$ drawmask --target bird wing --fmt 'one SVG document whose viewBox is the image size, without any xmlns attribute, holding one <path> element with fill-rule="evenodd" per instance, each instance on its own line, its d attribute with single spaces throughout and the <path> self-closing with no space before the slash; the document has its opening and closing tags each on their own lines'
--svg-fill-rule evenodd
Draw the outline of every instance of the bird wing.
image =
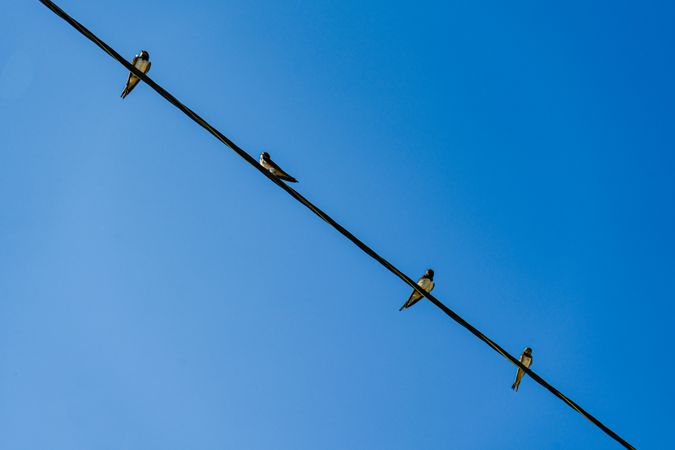
<svg viewBox="0 0 675 450">
<path fill-rule="evenodd" d="M 412 306 L 418 301 L 422 298 L 422 295 L 415 290 L 413 290 L 405 304 L 405 308 Z"/>
<path fill-rule="evenodd" d="M 137 76 L 130 72 L 125 87 L 124 92 L 127 95 L 131 92 L 138 83 L 140 80 Z"/>
<path fill-rule="evenodd" d="M 521 381 L 521 380 L 525 373 L 522 369 L 523 368 L 518 367 L 518 368 L 515 380 L 511 388 L 517 390 Z"/>
<path fill-rule="evenodd" d="M 525 374 L 525 372 L 522 368 L 518 367 L 516 378 L 513 384 L 512 388 L 517 391 L 520 383 L 522 379 Z M 529 368 L 532 364 L 533 358 L 523 353 L 519 360 L 525 367 Z"/>
<path fill-rule="evenodd" d="M 268 159 L 268 163 L 274 174 L 279 178 L 286 181 L 293 182 L 298 182 L 295 178 L 291 176 L 278 166 L 275 162 L 270 159 Z"/>
<path fill-rule="evenodd" d="M 284 172 L 282 173 L 277 172 L 277 177 L 281 179 L 292 183 L 296 183 L 297 181 L 298 180 Z"/>
<path fill-rule="evenodd" d="M 130 71 L 128 77 L 124 90 L 122 95 L 125 96 L 129 94 L 133 89 L 140 79 Z M 133 59 L 131 63 L 134 67 L 139 59 L 139 57 L 137 54 Z"/>
<path fill-rule="evenodd" d="M 423 296 L 417 290 L 413 290 L 408 300 L 404 304 L 401 308 L 401 310 L 412 306 L 420 300 Z M 432 291 L 434 287 L 434 283 L 426 277 L 423 277 L 418 280 L 417 284 L 421 287 L 428 292 Z"/>
</svg>

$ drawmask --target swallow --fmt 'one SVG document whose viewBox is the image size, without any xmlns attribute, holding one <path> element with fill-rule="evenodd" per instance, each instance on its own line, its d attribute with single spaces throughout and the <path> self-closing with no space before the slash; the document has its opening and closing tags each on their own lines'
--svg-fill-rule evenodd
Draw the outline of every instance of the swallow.
<svg viewBox="0 0 675 450">
<path fill-rule="evenodd" d="M 140 71 L 145 74 L 150 70 L 151 64 L 149 60 L 149 53 L 143 49 L 140 54 L 141 55 L 136 55 L 133 59 L 131 63 L 134 66 Z M 130 71 L 126 85 L 121 95 L 123 99 L 133 90 L 140 80 L 140 79 Z"/>
<path fill-rule="evenodd" d="M 260 156 L 260 162 L 261 166 L 277 177 L 281 179 L 289 182 L 296 183 L 298 180 L 291 176 L 281 169 L 276 163 L 271 160 L 270 156 L 267 152 L 263 152 Z"/>
<path fill-rule="evenodd" d="M 527 347 L 523 352 L 520 358 L 520 362 L 526 367 L 529 368 L 533 362 L 532 351 L 531 347 Z M 516 378 L 511 388 L 517 392 L 521 381 L 526 372 L 523 369 L 519 367 L 517 371 Z"/>
<path fill-rule="evenodd" d="M 428 269 L 424 275 L 418 280 L 417 284 L 423 289 L 427 292 L 431 292 L 435 286 L 433 279 L 434 275 L 434 271 L 432 269 Z M 423 297 L 420 293 L 415 290 L 414 289 L 409 298 L 401 307 L 399 311 L 412 306 L 416 303 Z"/>
</svg>

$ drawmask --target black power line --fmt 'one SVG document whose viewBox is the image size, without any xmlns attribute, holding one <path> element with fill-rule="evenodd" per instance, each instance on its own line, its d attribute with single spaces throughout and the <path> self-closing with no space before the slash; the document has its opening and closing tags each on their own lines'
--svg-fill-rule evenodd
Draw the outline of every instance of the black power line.
<svg viewBox="0 0 675 450">
<path fill-rule="evenodd" d="M 567 397 L 497 344 L 435 297 L 421 288 L 410 278 L 346 229 L 327 214 L 289 186 L 281 181 L 260 165 L 255 159 L 168 92 L 145 74 L 141 72 L 118 53 L 81 24 L 74 19 L 50 0 L 38 0 L 107 53 L 198 124 L 231 149 L 257 170 L 282 189 L 334 228 L 363 251 L 426 298 L 450 317 L 501 355 L 512 363 L 525 371 L 530 377 L 587 419 L 627 449 L 636 450 L 630 444 L 571 399 Z"/>
</svg>

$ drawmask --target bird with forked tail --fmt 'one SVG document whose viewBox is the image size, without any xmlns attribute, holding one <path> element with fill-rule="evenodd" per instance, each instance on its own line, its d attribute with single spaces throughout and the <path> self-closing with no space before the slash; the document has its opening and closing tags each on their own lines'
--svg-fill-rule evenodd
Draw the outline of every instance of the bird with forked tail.
<svg viewBox="0 0 675 450">
<path fill-rule="evenodd" d="M 525 367 L 529 368 L 533 362 L 532 351 L 531 347 L 527 347 L 523 352 L 519 360 Z M 522 368 L 518 367 L 517 371 L 516 378 L 511 388 L 517 392 L 522 379 L 525 374 L 525 372 Z"/>
<path fill-rule="evenodd" d="M 132 61 L 132 65 L 136 67 L 140 71 L 145 74 L 150 70 L 151 64 L 149 60 L 149 54 L 146 50 L 142 50 L 140 54 L 135 56 Z M 141 79 L 132 72 L 130 72 L 128 78 L 125 88 L 122 92 L 121 97 L 123 99 L 134 89 Z"/>
<path fill-rule="evenodd" d="M 417 284 L 423 289 L 427 292 L 431 292 L 435 286 L 433 279 L 434 275 L 434 271 L 432 269 L 428 269 L 424 275 L 418 280 Z M 423 296 L 417 290 L 413 290 L 413 291 L 408 299 L 401 307 L 398 311 L 401 311 L 412 306 L 420 300 Z"/>
<path fill-rule="evenodd" d="M 263 152 L 260 156 L 260 165 L 278 178 L 287 182 L 296 183 L 298 180 L 291 176 L 279 167 L 275 162 L 271 160 L 269 153 Z"/>
</svg>

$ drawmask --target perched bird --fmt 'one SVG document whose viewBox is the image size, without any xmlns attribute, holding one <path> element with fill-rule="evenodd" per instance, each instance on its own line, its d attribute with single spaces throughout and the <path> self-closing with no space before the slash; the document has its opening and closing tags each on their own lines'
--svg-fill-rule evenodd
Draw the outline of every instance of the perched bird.
<svg viewBox="0 0 675 450">
<path fill-rule="evenodd" d="M 150 70 L 151 64 L 149 60 L 149 53 L 143 49 L 140 54 L 135 56 L 132 61 L 132 65 L 145 74 Z M 133 90 L 140 80 L 140 79 L 130 71 L 126 85 L 121 95 L 123 99 Z"/>
<path fill-rule="evenodd" d="M 520 362 L 526 367 L 529 368 L 533 362 L 532 351 L 531 347 L 527 347 L 523 352 L 520 358 Z M 521 380 L 525 374 L 525 371 L 519 367 L 517 371 L 516 378 L 511 388 L 517 392 L 520 384 Z"/>
<path fill-rule="evenodd" d="M 417 284 L 423 289 L 427 292 L 431 292 L 435 286 L 433 279 L 434 275 L 434 271 L 432 269 L 428 269 L 424 275 L 418 280 Z M 414 289 L 409 298 L 401 307 L 399 311 L 412 306 L 416 303 L 423 297 L 420 293 L 415 290 Z"/>
<path fill-rule="evenodd" d="M 260 164 L 271 173 L 277 177 L 283 180 L 294 183 L 298 180 L 291 176 L 281 169 L 276 163 L 271 160 L 269 153 L 263 152 L 260 156 Z"/>
</svg>

